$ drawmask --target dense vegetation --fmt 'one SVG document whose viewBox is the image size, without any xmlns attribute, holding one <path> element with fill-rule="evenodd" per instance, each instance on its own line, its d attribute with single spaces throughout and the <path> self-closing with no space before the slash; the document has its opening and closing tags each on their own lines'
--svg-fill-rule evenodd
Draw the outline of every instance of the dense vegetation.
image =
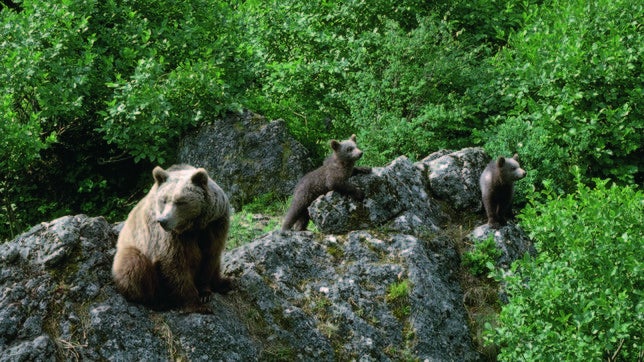
<svg viewBox="0 0 644 362">
<path fill-rule="evenodd" d="M 149 171 L 154 164 L 171 165 L 181 133 L 204 122 L 212 122 L 226 112 L 247 108 L 271 118 L 285 118 L 292 133 L 321 159 L 327 139 L 357 133 L 368 165 L 383 165 L 402 153 L 416 160 L 440 148 L 483 146 L 492 156 L 519 153 L 528 177 L 518 184 L 517 202 L 533 199 L 522 220 L 543 251 L 536 260 L 526 261 L 516 273 L 523 278 L 509 283 L 510 304 L 504 308 L 492 339 L 501 345 L 502 359 L 591 359 L 617 357 L 632 361 L 643 341 L 632 332 L 642 326 L 642 194 L 636 188 L 643 183 L 644 100 L 642 64 L 644 3 L 634 0 L 437 0 L 262 1 L 164 0 L 97 1 L 93 0 L 2 0 L 0 23 L 0 237 L 8 239 L 35 223 L 69 213 L 82 212 L 120 221 L 149 185 Z M 576 307 L 556 299 L 577 294 L 580 299 Z M 608 188 L 603 180 L 590 190 L 594 177 L 616 183 Z M 522 318 L 517 330 L 507 330 L 515 318 Z M 616 218 L 628 204 L 633 215 Z M 528 308 L 537 308 L 541 320 L 535 321 Z M 534 282 L 533 289 L 521 287 L 525 278 Z M 517 353 L 530 341 L 530 355 Z M 621 263 L 606 259 L 615 252 Z M 587 313 L 592 306 L 603 312 Z"/>
<path fill-rule="evenodd" d="M 644 193 L 628 187 L 607 186 L 607 182 L 596 180 L 595 188 L 591 189 L 578 181 L 577 192 L 560 198 L 550 187 L 543 192 L 546 201 L 536 201 L 524 210 L 520 220 L 535 242 L 540 255 L 532 259 L 528 258 L 514 264 L 512 272 L 502 277 L 511 302 L 503 307 L 496 327 L 488 326 L 490 340 L 503 346 L 499 359 L 507 361 L 591 361 L 641 361 L 644 357 L 644 274 L 642 267 L 644 256 Z"/>
</svg>

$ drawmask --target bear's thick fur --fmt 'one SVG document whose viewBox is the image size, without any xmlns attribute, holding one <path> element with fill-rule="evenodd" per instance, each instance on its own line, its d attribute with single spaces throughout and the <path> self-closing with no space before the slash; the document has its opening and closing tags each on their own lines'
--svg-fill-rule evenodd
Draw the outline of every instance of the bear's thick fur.
<svg viewBox="0 0 644 362">
<path fill-rule="evenodd" d="M 500 157 L 496 160 L 491 161 L 486 167 L 480 177 L 480 185 L 483 203 L 485 208 L 488 219 L 488 225 L 493 228 L 498 228 L 506 223 L 512 216 L 512 210 L 513 186 L 514 182 L 525 177 L 526 173 L 520 166 L 518 162 L 518 155 L 514 154 L 513 158 L 508 158 Z"/>
<path fill-rule="evenodd" d="M 128 300 L 159 308 L 182 306 L 186 312 L 210 313 L 210 308 L 202 302 L 213 291 L 227 291 L 230 287 L 230 281 L 220 275 L 221 258 L 229 228 L 230 209 L 228 199 L 222 190 L 208 175 L 205 169 L 184 165 L 175 165 L 166 170 L 156 166 L 152 173 L 155 183 L 149 192 L 131 211 L 118 238 L 112 271 L 114 281 L 118 290 Z"/>
<path fill-rule="evenodd" d="M 323 165 L 317 169 L 310 172 L 303 177 L 296 186 L 293 199 L 282 226 L 282 231 L 293 229 L 299 231 L 306 230 L 310 218 L 308 207 L 317 197 L 332 190 L 352 197 L 360 201 L 364 199 L 364 193 L 353 185 L 347 182 L 348 178 L 355 174 L 372 172 L 370 167 L 354 167 L 355 162 L 361 158 L 363 153 L 357 146 L 355 133 L 350 138 L 341 142 L 332 139 L 329 144 L 333 151 L 332 155 L 326 159 Z"/>
</svg>

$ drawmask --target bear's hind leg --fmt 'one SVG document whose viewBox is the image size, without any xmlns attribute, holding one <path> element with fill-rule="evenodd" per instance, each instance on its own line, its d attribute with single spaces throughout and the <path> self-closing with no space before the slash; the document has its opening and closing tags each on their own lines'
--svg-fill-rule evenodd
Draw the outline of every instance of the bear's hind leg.
<svg viewBox="0 0 644 362">
<path fill-rule="evenodd" d="M 281 230 L 284 231 L 291 230 L 293 226 L 297 221 L 299 210 L 297 209 L 299 209 L 298 205 L 292 204 L 288 211 L 283 222 L 283 224 Z"/>
<path fill-rule="evenodd" d="M 115 257 L 115 261 L 112 273 L 116 286 L 119 291 L 127 300 L 147 304 L 153 304 L 159 285 L 156 269 L 151 261 L 137 249 L 132 247 L 128 247 L 118 251 Z"/>
<path fill-rule="evenodd" d="M 308 211 L 309 210 L 304 210 L 304 211 L 296 221 L 293 226 L 293 230 L 298 231 L 306 231 L 310 218 Z"/>
</svg>

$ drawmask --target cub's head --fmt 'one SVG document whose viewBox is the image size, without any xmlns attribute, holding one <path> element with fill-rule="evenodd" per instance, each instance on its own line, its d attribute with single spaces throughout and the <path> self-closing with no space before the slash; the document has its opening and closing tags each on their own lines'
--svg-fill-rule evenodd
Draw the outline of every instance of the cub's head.
<svg viewBox="0 0 644 362">
<path fill-rule="evenodd" d="M 334 155 L 339 159 L 345 161 L 352 161 L 354 162 L 361 158 L 363 153 L 357 146 L 356 141 L 356 135 L 352 134 L 350 138 L 346 140 L 340 142 L 335 140 L 330 140 L 330 145 L 334 152 Z"/>
<path fill-rule="evenodd" d="M 512 182 L 524 178 L 526 175 L 526 171 L 521 168 L 518 161 L 518 154 L 515 153 L 512 158 L 508 158 L 500 157 L 497 161 L 497 165 L 500 172 L 501 179 L 505 182 Z"/>
<path fill-rule="evenodd" d="M 156 193 L 155 215 L 156 220 L 165 231 L 179 234 L 189 230 L 195 226 L 207 205 L 207 197 L 209 177 L 205 169 L 201 168 L 197 169 L 190 166 L 174 166 L 167 170 L 165 170 L 158 166 L 153 169 L 153 176 L 155 181 Z"/>
</svg>

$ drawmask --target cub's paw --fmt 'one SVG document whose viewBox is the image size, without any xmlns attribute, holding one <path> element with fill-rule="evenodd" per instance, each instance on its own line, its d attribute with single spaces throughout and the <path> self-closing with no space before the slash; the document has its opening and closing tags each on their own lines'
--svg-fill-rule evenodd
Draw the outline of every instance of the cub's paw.
<svg viewBox="0 0 644 362">
<path fill-rule="evenodd" d="M 368 174 L 372 172 L 372 168 L 370 167 L 355 167 L 354 170 L 353 174 Z"/>
<path fill-rule="evenodd" d="M 213 280 L 212 286 L 214 291 L 221 294 L 225 294 L 232 290 L 232 279 L 228 278 L 220 278 L 214 281 Z"/>
<path fill-rule="evenodd" d="M 201 303 L 202 302 L 193 302 L 195 303 L 190 303 L 184 306 L 181 311 L 183 313 L 188 313 L 209 314 L 213 314 L 213 310 L 212 309 L 209 305 Z"/>
<path fill-rule="evenodd" d="M 355 200 L 360 201 L 360 202 L 364 200 L 365 196 L 364 192 L 362 190 L 358 189 L 357 189 L 354 196 Z"/>
</svg>

